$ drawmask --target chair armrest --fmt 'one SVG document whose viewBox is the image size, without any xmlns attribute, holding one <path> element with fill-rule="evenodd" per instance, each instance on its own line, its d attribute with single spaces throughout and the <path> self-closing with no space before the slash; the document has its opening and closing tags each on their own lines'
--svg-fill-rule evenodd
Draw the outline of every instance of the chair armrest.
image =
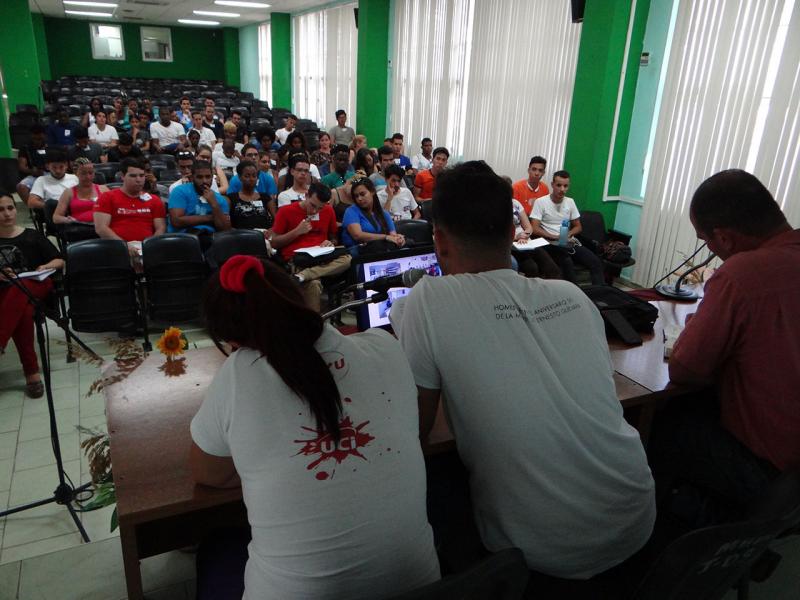
<svg viewBox="0 0 800 600">
<path fill-rule="evenodd" d="M 607 239 L 610 241 L 619 241 L 629 246 L 632 235 L 612 229 L 607 230 Z"/>
</svg>

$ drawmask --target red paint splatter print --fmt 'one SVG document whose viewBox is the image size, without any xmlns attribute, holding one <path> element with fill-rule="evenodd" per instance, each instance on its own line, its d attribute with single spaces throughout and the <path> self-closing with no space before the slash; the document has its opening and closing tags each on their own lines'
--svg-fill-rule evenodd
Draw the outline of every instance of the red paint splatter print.
<svg viewBox="0 0 800 600">
<path fill-rule="evenodd" d="M 350 416 L 343 418 L 340 423 L 340 440 L 337 445 L 332 436 L 326 432 L 320 432 L 310 427 L 301 427 L 315 436 L 307 439 L 294 440 L 293 442 L 304 445 L 294 456 L 301 455 L 315 458 L 308 464 L 307 469 L 312 470 L 330 460 L 334 460 L 334 466 L 340 464 L 349 457 L 353 456 L 367 460 L 360 450 L 376 438 L 363 430 L 370 422 L 365 421 L 354 427 L 352 423 Z M 314 476 L 319 480 L 325 480 L 333 477 L 334 469 L 329 472 L 321 471 Z"/>
</svg>

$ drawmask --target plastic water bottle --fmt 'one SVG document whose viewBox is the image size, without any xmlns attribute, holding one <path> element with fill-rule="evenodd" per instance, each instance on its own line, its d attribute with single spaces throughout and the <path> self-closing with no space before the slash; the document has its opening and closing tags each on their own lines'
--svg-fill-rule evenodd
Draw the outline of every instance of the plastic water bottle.
<svg viewBox="0 0 800 600">
<path fill-rule="evenodd" d="M 561 220 L 562 221 L 559 233 L 559 238 L 558 245 L 565 248 L 568 244 L 569 234 L 569 227 L 570 223 L 568 219 Z"/>
</svg>

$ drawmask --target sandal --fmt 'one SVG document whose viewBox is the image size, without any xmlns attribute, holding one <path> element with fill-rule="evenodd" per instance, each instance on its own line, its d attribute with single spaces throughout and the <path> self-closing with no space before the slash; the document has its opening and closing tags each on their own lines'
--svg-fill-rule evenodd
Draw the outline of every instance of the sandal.
<svg viewBox="0 0 800 600">
<path fill-rule="evenodd" d="M 34 381 L 26 384 L 25 391 L 25 395 L 30 398 L 35 399 L 41 398 L 44 393 L 44 386 L 42 381 Z"/>
</svg>

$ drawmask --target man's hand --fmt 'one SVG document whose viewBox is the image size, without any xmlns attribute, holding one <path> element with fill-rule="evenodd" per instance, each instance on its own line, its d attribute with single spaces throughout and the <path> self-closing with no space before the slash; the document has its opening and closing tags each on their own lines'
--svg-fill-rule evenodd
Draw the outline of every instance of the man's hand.
<svg viewBox="0 0 800 600">
<path fill-rule="evenodd" d="M 202 195 L 205 200 L 212 206 L 217 205 L 217 199 L 215 194 L 213 190 L 209 187 L 205 187 Z"/>
<path fill-rule="evenodd" d="M 7 267 L 6 268 L 0 269 L 0 281 L 5 281 L 7 280 L 15 277 L 14 271 L 11 268 Z"/>
<path fill-rule="evenodd" d="M 298 224 L 294 231 L 299 235 L 303 235 L 311 231 L 312 227 L 310 222 L 308 218 L 306 218 Z"/>
<path fill-rule="evenodd" d="M 325 240 L 319 245 L 322 247 L 329 247 L 334 246 L 333 242 L 329 240 Z"/>
<path fill-rule="evenodd" d="M 526 232 L 522 231 L 515 236 L 515 241 L 519 243 L 527 243 L 529 240 L 529 234 Z"/>
</svg>

